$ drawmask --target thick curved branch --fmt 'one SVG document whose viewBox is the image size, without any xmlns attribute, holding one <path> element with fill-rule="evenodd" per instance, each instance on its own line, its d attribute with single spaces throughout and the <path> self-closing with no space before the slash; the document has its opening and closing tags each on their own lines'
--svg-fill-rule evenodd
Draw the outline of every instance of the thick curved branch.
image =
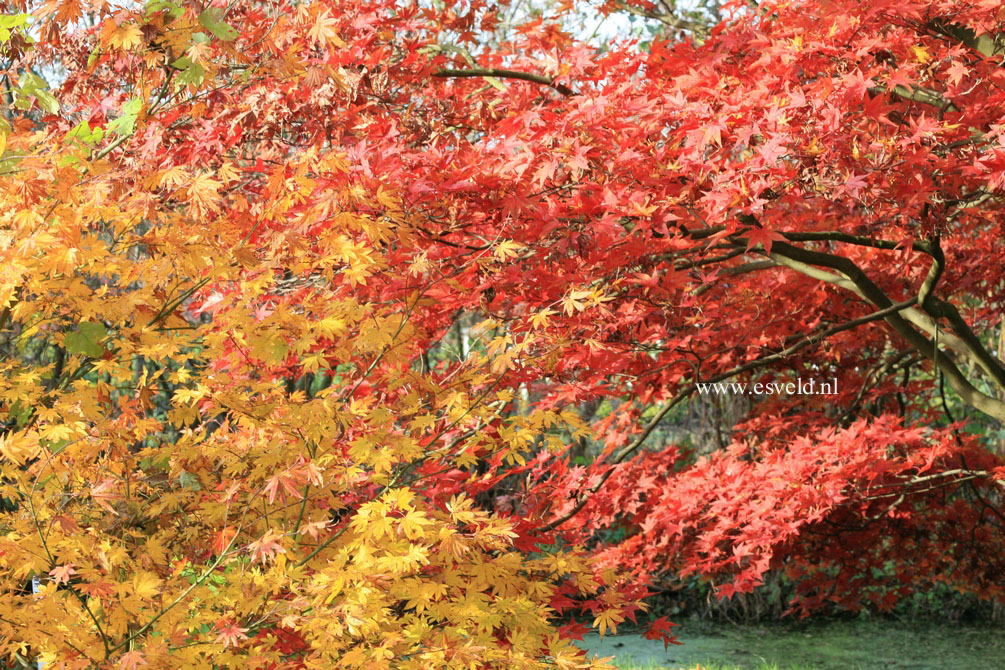
<svg viewBox="0 0 1005 670">
<path fill-rule="evenodd" d="M 885 309 L 893 305 L 889 297 L 850 259 L 821 252 L 807 250 L 784 242 L 775 242 L 769 255 L 773 260 L 808 275 L 850 290 L 877 307 Z M 886 321 L 920 353 L 933 362 L 943 373 L 951 386 L 967 404 L 1000 421 L 1005 421 L 1005 403 L 983 393 L 974 387 L 949 357 L 937 347 L 935 341 L 921 334 L 910 325 L 909 321 L 924 328 L 928 326 L 937 329 L 938 325 L 928 314 L 911 309 L 905 309 L 902 314 L 900 310 L 886 316 Z M 984 359 L 991 354 L 982 355 L 970 345 L 959 338 L 947 333 L 961 350 L 962 354 L 984 368 Z M 839 271 L 842 276 L 822 271 L 811 266 L 820 266 Z M 939 331 L 940 340 L 945 336 Z"/>
<path fill-rule="evenodd" d="M 1005 365 L 985 348 L 954 305 L 947 301 L 936 298 L 933 294 L 935 286 L 941 276 L 945 266 L 945 257 L 937 235 L 931 243 L 931 253 L 934 262 L 919 292 L 918 302 L 920 307 L 934 318 L 944 318 L 948 320 L 951 328 L 978 360 L 978 364 L 994 379 L 999 388 L 1005 390 Z"/>
<path fill-rule="evenodd" d="M 952 350 L 989 374 L 1001 388 L 1005 389 L 1005 366 L 986 350 L 952 304 L 931 295 L 935 283 L 941 275 L 945 260 L 937 241 L 926 243 L 921 249 L 933 256 L 933 265 L 919 293 L 918 304 L 928 303 L 928 310 L 907 309 L 897 315 L 921 329 L 934 340 L 936 333 L 941 341 Z M 786 260 L 775 260 L 806 275 L 828 282 L 850 291 L 879 307 L 884 305 L 876 300 L 889 300 L 876 285 L 871 282 L 854 263 L 846 258 L 785 245 L 773 247 L 778 250 L 785 248 L 797 249 L 805 255 L 809 263 L 837 269 L 852 268 L 861 275 L 858 283 L 845 276 L 835 275 L 790 258 Z M 948 318 L 953 332 L 942 331 L 934 318 Z M 863 279 L 872 290 L 863 290 Z M 835 264 L 838 259 L 843 263 Z"/>
<path fill-rule="evenodd" d="M 958 24 L 951 23 L 943 19 L 934 19 L 924 26 L 931 32 L 940 36 L 964 45 L 986 58 L 993 58 L 1005 51 L 1005 40 L 1001 34 L 996 35 L 984 34 L 978 36 L 974 30 Z"/>
<path fill-rule="evenodd" d="M 782 236 L 791 242 L 822 241 L 833 241 L 879 249 L 894 250 L 901 248 L 902 243 L 898 242 L 845 233 L 841 231 L 810 231 L 808 232 L 781 232 Z M 932 244 L 927 240 L 915 240 L 912 244 L 912 250 L 923 252 L 930 255 Z"/>
<path fill-rule="evenodd" d="M 927 312 L 931 313 L 933 301 L 933 293 L 938 282 L 944 272 L 945 264 L 945 257 L 940 245 L 938 235 L 933 240 L 931 253 L 933 262 L 928 273 L 919 290 L 918 299 L 918 305 L 922 307 Z"/>
<path fill-rule="evenodd" d="M 868 88 L 870 94 L 877 95 L 888 93 L 909 101 L 919 102 L 934 107 L 942 112 L 959 112 L 959 108 L 951 101 L 946 99 L 933 90 L 915 85 L 908 87 L 901 85 L 897 85 L 890 91 L 885 86 L 880 85 Z"/>
</svg>

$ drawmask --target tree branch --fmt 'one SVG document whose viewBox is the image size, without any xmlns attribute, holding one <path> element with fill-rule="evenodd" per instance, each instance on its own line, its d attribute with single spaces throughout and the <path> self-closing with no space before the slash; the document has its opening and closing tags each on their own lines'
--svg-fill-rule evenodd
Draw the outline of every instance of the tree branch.
<svg viewBox="0 0 1005 670">
<path fill-rule="evenodd" d="M 794 242 L 817 241 L 834 241 L 880 249 L 895 250 L 901 247 L 901 243 L 889 240 L 878 239 L 865 236 L 853 235 L 839 231 L 812 231 L 808 232 L 784 232 L 780 233 L 789 241 Z M 931 243 L 926 240 L 917 240 L 912 243 L 913 250 L 931 254 Z"/>
<path fill-rule="evenodd" d="M 964 45 L 986 58 L 992 58 L 1005 51 L 1005 42 L 1000 34 L 996 35 L 984 34 L 978 36 L 975 31 L 962 25 L 950 23 L 943 19 L 936 19 L 927 23 L 925 27 L 928 31 L 940 36 Z"/>
<path fill-rule="evenodd" d="M 703 35 L 708 32 L 711 26 L 701 22 L 680 18 L 671 14 L 645 9 L 641 7 L 637 7 L 624 2 L 617 2 L 616 6 L 619 10 L 642 17 L 655 20 L 660 22 L 672 29 L 689 31 L 698 35 Z"/>
<path fill-rule="evenodd" d="M 713 384 L 745 372 L 779 361 L 808 346 L 840 332 L 853 329 L 864 324 L 886 318 L 915 304 L 917 300 L 911 299 L 833 327 L 814 335 L 808 335 L 795 344 L 783 350 L 736 367 L 728 371 L 715 375 L 700 382 L 702 385 Z M 687 386 L 665 404 L 643 429 L 636 439 L 618 452 L 610 462 L 612 466 L 620 463 L 642 446 L 669 411 L 695 392 L 699 388 L 698 381 Z M 586 492 L 578 496 L 576 505 L 567 513 L 539 528 L 537 532 L 542 533 L 551 531 L 569 520 L 585 507 L 591 496 L 597 492 L 614 472 L 614 468 L 609 468 Z"/>
<path fill-rule="evenodd" d="M 778 267 L 777 263 L 771 260 L 763 260 L 743 264 L 726 268 L 720 271 L 716 278 L 719 279 L 730 276 L 734 276 L 771 268 Z M 697 287 L 693 294 L 696 297 L 701 295 L 715 286 L 715 283 L 710 282 Z"/>
<path fill-rule="evenodd" d="M 521 80 L 539 84 L 550 87 L 566 96 L 576 95 L 574 91 L 563 84 L 556 82 L 553 78 L 538 74 L 497 68 L 475 68 L 465 70 L 443 69 L 439 70 L 433 74 L 434 77 L 445 78 L 492 77 Z"/>
<path fill-rule="evenodd" d="M 868 88 L 869 94 L 878 95 L 888 93 L 909 101 L 913 101 L 932 106 L 943 112 L 959 112 L 959 108 L 952 102 L 939 95 L 936 91 L 915 85 L 910 88 L 902 85 L 897 85 L 890 91 L 885 86 L 880 85 Z"/>
<path fill-rule="evenodd" d="M 849 290 L 881 309 L 889 308 L 893 304 L 889 297 L 850 259 L 821 252 L 811 251 L 782 242 L 775 242 L 769 257 L 802 273 Z M 950 384 L 966 403 L 984 413 L 1001 421 L 1005 421 L 1005 403 L 983 393 L 974 387 L 949 357 L 936 346 L 935 342 L 912 328 L 908 321 L 923 328 L 937 329 L 938 324 L 927 314 L 906 308 L 903 313 L 899 310 L 885 317 L 888 323 L 920 353 L 933 362 L 944 373 Z M 947 333 L 955 341 L 953 348 L 959 347 L 958 352 L 985 368 L 984 357 L 962 340 Z M 819 270 L 814 265 L 840 271 L 841 276 Z M 746 246 L 746 242 L 738 238 L 737 243 Z"/>
</svg>

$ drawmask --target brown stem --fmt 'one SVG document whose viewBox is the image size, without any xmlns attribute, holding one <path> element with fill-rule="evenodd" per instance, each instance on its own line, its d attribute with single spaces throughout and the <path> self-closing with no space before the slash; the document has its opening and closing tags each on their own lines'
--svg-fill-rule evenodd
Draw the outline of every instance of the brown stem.
<svg viewBox="0 0 1005 670">
<path fill-rule="evenodd" d="M 813 336 L 808 336 L 784 350 L 764 357 L 703 380 L 701 384 L 712 384 L 786 358 L 805 347 L 838 333 L 855 328 L 866 323 L 886 318 L 900 310 L 906 309 L 916 304 L 916 299 L 912 298 L 859 318 L 833 327 Z M 698 383 L 693 383 L 683 389 L 663 406 L 634 441 L 615 454 L 609 464 L 614 465 L 620 463 L 640 447 L 655 429 L 670 410 L 698 390 Z M 540 533 L 548 532 L 563 524 L 583 509 L 592 495 L 596 493 L 613 473 L 614 469 L 610 467 L 587 492 L 579 496 L 576 504 L 569 512 L 539 528 Z"/>
<path fill-rule="evenodd" d="M 443 78 L 490 77 L 521 80 L 544 85 L 554 89 L 563 95 L 568 96 L 576 95 L 574 91 L 565 85 L 556 82 L 553 78 L 538 74 L 497 68 L 475 68 L 465 70 L 443 69 L 436 71 L 432 76 Z"/>
</svg>

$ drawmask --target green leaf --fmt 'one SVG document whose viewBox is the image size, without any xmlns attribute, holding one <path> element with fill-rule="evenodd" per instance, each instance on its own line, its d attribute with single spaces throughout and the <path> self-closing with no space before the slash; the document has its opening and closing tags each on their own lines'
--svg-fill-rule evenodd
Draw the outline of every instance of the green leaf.
<svg viewBox="0 0 1005 670">
<path fill-rule="evenodd" d="M 142 99 L 138 98 L 132 98 L 124 104 L 122 110 L 123 114 L 137 116 L 142 107 Z"/>
<path fill-rule="evenodd" d="M 179 484 L 184 488 L 195 491 L 201 490 L 201 483 L 199 477 L 186 471 L 182 471 L 179 476 Z"/>
<path fill-rule="evenodd" d="M 86 121 L 82 121 L 67 133 L 66 139 L 70 140 L 74 140 L 89 146 L 94 146 L 101 141 L 104 135 L 104 131 L 99 125 L 92 129 Z"/>
<path fill-rule="evenodd" d="M 59 104 L 55 97 L 48 91 L 46 82 L 36 74 L 30 74 L 23 78 L 22 84 L 17 91 L 15 105 L 19 109 L 26 110 L 31 108 L 31 102 L 30 98 L 34 97 L 38 101 L 40 108 L 52 114 L 59 113 Z"/>
<path fill-rule="evenodd" d="M 90 141 L 91 137 L 91 130 L 88 123 L 86 121 L 82 121 L 66 134 L 65 139 L 86 142 Z"/>
<path fill-rule="evenodd" d="M 39 442 L 44 444 L 51 452 L 54 457 L 66 448 L 73 440 L 64 439 L 53 441 L 43 439 Z"/>
<path fill-rule="evenodd" d="M 134 131 L 137 118 L 142 106 L 142 100 L 139 98 L 132 98 L 122 107 L 122 115 L 108 124 L 108 129 L 119 135 L 130 135 Z"/>
<path fill-rule="evenodd" d="M 192 63 L 182 70 L 175 81 L 179 86 L 190 85 L 198 86 L 203 82 L 205 74 L 205 68 L 197 63 Z"/>
<path fill-rule="evenodd" d="M 238 31 L 223 21 L 222 16 L 222 9 L 211 7 L 202 12 L 199 16 L 199 21 L 202 26 L 219 39 L 223 41 L 232 41 L 238 37 Z"/>
<path fill-rule="evenodd" d="M 20 13 L 18 14 L 14 14 L 0 15 L 0 27 L 8 29 L 19 28 L 24 28 L 31 22 L 31 15 L 26 13 Z"/>
<path fill-rule="evenodd" d="M 53 95 L 46 90 L 42 89 L 35 90 L 35 96 L 41 108 L 51 114 L 58 114 L 60 109 L 59 103 Z"/>
<path fill-rule="evenodd" d="M 148 19 L 155 13 L 159 11 L 166 10 L 166 14 L 170 16 L 173 20 L 184 14 L 184 8 L 170 0 L 154 0 L 147 5 L 145 15 Z"/>
<path fill-rule="evenodd" d="M 20 14 L 0 15 L 0 42 L 8 42 L 13 32 L 19 32 L 23 33 L 30 23 L 31 15 L 22 13 Z"/>
<path fill-rule="evenodd" d="M 20 400 L 15 400 L 13 404 L 9 408 L 7 420 L 13 419 L 15 423 L 15 427 L 19 429 L 27 425 L 34 412 L 30 407 L 26 405 Z"/>
<path fill-rule="evenodd" d="M 67 353 L 78 354 L 96 358 L 102 356 L 106 351 L 100 341 L 108 335 L 107 329 L 102 324 L 93 322 L 83 322 L 78 325 L 76 332 L 66 334 L 64 343 Z"/>
</svg>

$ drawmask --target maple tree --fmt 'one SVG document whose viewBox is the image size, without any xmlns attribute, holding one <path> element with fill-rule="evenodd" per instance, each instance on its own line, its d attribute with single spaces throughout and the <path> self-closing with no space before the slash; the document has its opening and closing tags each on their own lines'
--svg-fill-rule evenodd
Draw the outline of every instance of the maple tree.
<svg viewBox="0 0 1005 670">
<path fill-rule="evenodd" d="M 2 145 L 2 466 L 0 651 L 9 659 L 38 658 L 49 668 L 582 667 L 578 624 L 560 626 L 556 617 L 585 612 L 601 633 L 636 615 L 650 576 L 699 574 L 726 596 L 755 588 L 769 569 L 785 569 L 800 585 L 796 609 L 889 604 L 918 584 L 939 581 L 991 598 L 1002 594 L 1002 458 L 950 408 L 991 432 L 1005 419 L 1005 370 L 992 341 L 1002 327 L 1003 50 L 1001 9 L 990 1 L 725 3 L 715 28 L 669 17 L 653 2 L 605 3 L 600 9 L 652 17 L 690 36 L 597 47 L 558 28 L 561 14 L 518 17 L 505 2 L 151 2 L 129 6 L 51 0 L 34 8 L 9 2 L 0 26 L 8 107 Z M 771 395 L 752 401 L 728 448 L 695 458 L 681 444 L 649 449 L 652 435 L 707 382 L 789 382 L 798 377 L 837 380 L 835 395 Z M 660 617 L 648 634 L 672 642 L 670 623 Z M 585 464 L 569 458 L 584 443 L 599 453 Z M 579 409 L 610 405 L 591 420 Z"/>
</svg>

